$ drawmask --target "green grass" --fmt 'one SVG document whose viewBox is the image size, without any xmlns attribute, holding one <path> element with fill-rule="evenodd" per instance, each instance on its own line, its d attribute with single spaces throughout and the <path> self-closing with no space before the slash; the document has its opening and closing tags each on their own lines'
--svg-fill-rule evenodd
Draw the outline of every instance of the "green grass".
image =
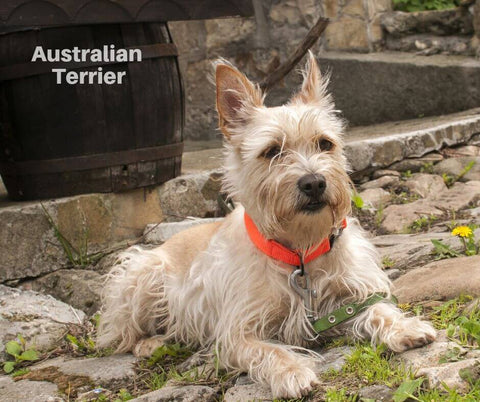
<svg viewBox="0 0 480 402">
<path fill-rule="evenodd" d="M 426 162 L 428 163 L 424 163 L 420 170 L 421 173 L 433 174 L 434 163 L 432 162 Z"/>
<path fill-rule="evenodd" d="M 125 389 L 120 389 L 119 391 L 116 399 L 114 399 L 114 402 L 123 402 L 128 401 L 135 398 Z"/>
<path fill-rule="evenodd" d="M 408 227 L 408 231 L 416 233 L 430 230 L 431 224 L 438 220 L 437 216 L 431 215 L 424 215 L 412 222 L 412 224 Z"/>
<path fill-rule="evenodd" d="M 444 172 L 442 175 L 443 180 L 447 187 L 452 187 L 455 183 L 461 179 L 472 169 L 476 162 L 473 160 L 468 163 L 464 166 L 462 170 L 457 176 L 453 176 Z"/>
<path fill-rule="evenodd" d="M 416 401 L 427 402 L 478 402 L 480 399 L 480 382 L 469 385 L 467 392 L 463 394 L 459 393 L 456 389 L 449 388 L 444 384 L 442 385 L 442 389 L 424 389 L 415 396 L 411 398 Z"/>
<path fill-rule="evenodd" d="M 188 348 L 177 343 L 173 344 L 166 344 L 156 349 L 150 358 L 144 360 L 139 363 L 139 371 L 144 374 L 141 375 L 143 383 L 149 390 L 156 390 L 164 387 L 167 382 L 173 382 L 179 384 L 201 384 L 218 386 L 222 389 L 233 378 L 232 375 L 220 370 L 216 365 L 214 360 L 196 367 L 181 372 L 177 367 L 177 365 L 193 354 Z"/>
<path fill-rule="evenodd" d="M 168 373 L 163 370 L 159 371 L 161 372 L 154 372 L 145 380 L 145 383 L 150 390 L 153 391 L 161 388 L 165 385 L 168 380 Z"/>
<path fill-rule="evenodd" d="M 113 354 L 114 350 L 112 347 L 100 349 L 97 346 L 95 340 L 100 317 L 99 314 L 95 314 L 90 320 L 84 322 L 83 325 L 70 328 L 70 332 L 65 335 L 65 344 L 66 352 L 74 356 L 97 357 L 104 357 Z"/>
<path fill-rule="evenodd" d="M 362 209 L 364 206 L 364 201 L 359 194 L 355 191 L 354 191 L 351 196 L 352 201 L 355 208 L 360 209 Z"/>
<path fill-rule="evenodd" d="M 398 193 L 397 193 L 393 191 L 391 192 L 392 198 L 391 203 L 394 204 L 406 204 L 412 202 L 413 202 L 419 199 L 419 197 L 417 194 L 408 192 L 406 191 L 402 191 Z"/>
<path fill-rule="evenodd" d="M 88 253 L 88 233 L 85 227 L 84 229 L 82 242 L 79 248 L 74 247 L 70 241 L 65 237 L 59 229 L 54 220 L 42 203 L 41 206 L 49 224 L 52 228 L 55 236 L 58 240 L 65 253 L 66 257 L 73 266 L 77 266 L 84 267 L 95 263 L 106 255 L 102 252 L 94 253 Z"/>
<path fill-rule="evenodd" d="M 398 385 L 406 379 L 411 379 L 412 375 L 403 367 L 390 364 L 385 346 L 381 345 L 374 349 L 370 344 L 357 344 L 352 354 L 347 358 L 346 363 L 342 369 L 343 374 L 358 376 L 364 384 L 384 384 L 390 387 Z"/>
<path fill-rule="evenodd" d="M 338 390 L 334 389 L 328 389 L 325 395 L 325 400 L 328 402 L 354 402 L 358 400 L 358 396 L 355 394 L 349 394 L 349 392 L 344 388 Z"/>
<path fill-rule="evenodd" d="M 456 181 L 460 180 L 464 176 L 472 169 L 476 162 L 475 160 L 472 160 L 465 166 L 464 167 L 458 176 L 457 175 Z"/>
<path fill-rule="evenodd" d="M 159 347 L 154 351 L 152 355 L 147 361 L 147 366 L 151 367 L 155 365 L 165 363 L 165 362 L 174 363 L 182 360 L 192 355 L 192 352 L 187 348 L 183 346 L 178 343 L 172 344 L 166 344 Z"/>
<path fill-rule="evenodd" d="M 442 304 L 441 306 L 433 308 L 433 312 L 429 316 L 429 318 L 437 330 L 438 329 L 447 329 L 449 325 L 453 324 L 456 319 L 461 315 L 464 308 L 473 298 L 468 295 L 461 295 L 460 297 L 450 300 Z"/>
<path fill-rule="evenodd" d="M 454 8 L 460 5 L 460 0 L 393 0 L 393 5 L 395 10 L 401 11 L 412 12 L 420 11 L 437 10 L 442 10 Z"/>
<path fill-rule="evenodd" d="M 450 188 L 455 182 L 455 177 L 446 173 L 442 173 L 442 178 L 446 186 Z"/>
<path fill-rule="evenodd" d="M 189 370 L 181 372 L 173 364 L 165 367 L 159 366 L 149 368 L 149 374 L 142 380 L 149 390 L 153 391 L 164 387 L 170 381 L 181 385 L 188 384 L 217 384 L 221 385 L 229 380 L 232 376 L 225 373 L 218 373 L 213 367 L 205 366 L 195 367 Z"/>
<path fill-rule="evenodd" d="M 395 265 L 395 260 L 393 260 L 390 256 L 386 255 L 382 258 L 382 264 L 383 268 L 387 269 L 389 268 L 393 268 Z"/>
<path fill-rule="evenodd" d="M 449 246 L 445 244 L 441 241 L 436 239 L 431 239 L 431 242 L 434 247 L 432 254 L 435 258 L 433 259 L 438 260 L 450 258 L 454 258 L 460 256 L 460 254 Z"/>
</svg>

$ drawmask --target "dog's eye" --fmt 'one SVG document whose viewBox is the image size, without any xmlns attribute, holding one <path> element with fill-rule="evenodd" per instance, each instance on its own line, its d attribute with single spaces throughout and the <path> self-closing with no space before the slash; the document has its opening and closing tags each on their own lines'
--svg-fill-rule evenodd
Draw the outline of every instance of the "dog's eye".
<svg viewBox="0 0 480 402">
<path fill-rule="evenodd" d="M 263 153 L 263 157 L 267 159 L 271 159 L 278 155 L 281 151 L 281 150 L 280 146 L 273 146 L 269 148 Z"/>
<path fill-rule="evenodd" d="M 324 139 L 320 139 L 317 144 L 319 150 L 322 151 L 329 151 L 333 148 L 333 144 L 332 142 L 328 140 L 323 138 Z"/>
</svg>

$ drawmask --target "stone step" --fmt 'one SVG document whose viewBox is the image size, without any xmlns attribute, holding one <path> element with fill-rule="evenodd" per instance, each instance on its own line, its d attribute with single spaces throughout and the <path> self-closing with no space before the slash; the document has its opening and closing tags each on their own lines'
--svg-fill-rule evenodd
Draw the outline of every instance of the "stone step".
<svg viewBox="0 0 480 402">
<path fill-rule="evenodd" d="M 144 242 L 142 235 L 146 225 L 153 222 L 172 221 L 182 220 L 189 216 L 204 217 L 214 216 L 217 209 L 217 199 L 220 188 L 219 173 L 204 171 L 194 175 L 182 176 L 161 185 L 118 193 L 98 194 L 87 194 L 50 200 L 43 200 L 23 202 L 10 202 L 5 192 L 0 200 L 0 278 L 0 284 L 28 278 L 34 278 L 66 268 L 76 267 L 102 271 L 102 261 L 96 262 L 105 254 L 115 252 L 136 242 Z M 67 257 L 73 248 L 79 252 L 71 252 L 72 257 Z"/>
<path fill-rule="evenodd" d="M 343 52 L 325 52 L 318 58 L 322 71 L 331 70 L 330 88 L 335 100 L 336 106 L 351 125 L 358 126 L 410 119 L 426 116 L 436 116 L 466 110 L 480 106 L 480 60 L 465 56 L 438 55 L 422 56 L 404 52 L 388 52 L 364 54 Z"/>
<path fill-rule="evenodd" d="M 415 52 L 421 55 L 445 54 L 456 55 L 464 55 L 471 56 L 475 55 L 475 50 L 471 46 L 471 38 L 467 36 L 441 36 L 425 34 L 417 34 L 400 37 L 388 36 L 387 35 L 385 44 L 386 49 L 394 51 L 411 52 Z"/>
<path fill-rule="evenodd" d="M 381 18 L 381 25 L 390 35 L 397 36 L 422 33 L 429 33 L 437 35 L 468 35 L 473 33 L 473 16 L 467 8 L 463 7 L 453 9 L 416 12 L 406 12 L 396 11 L 384 13 Z"/>
<path fill-rule="evenodd" d="M 345 135 L 346 146 L 345 150 L 352 169 L 357 177 L 375 168 L 385 168 L 396 162 L 409 158 L 420 157 L 433 151 L 437 151 L 446 146 L 452 146 L 470 141 L 480 141 L 480 108 L 477 108 L 454 114 L 359 127 L 350 128 Z M 223 152 L 222 148 L 214 148 L 184 153 L 182 169 L 184 173 L 193 173 L 202 171 L 206 169 L 216 169 L 221 167 Z"/>
</svg>

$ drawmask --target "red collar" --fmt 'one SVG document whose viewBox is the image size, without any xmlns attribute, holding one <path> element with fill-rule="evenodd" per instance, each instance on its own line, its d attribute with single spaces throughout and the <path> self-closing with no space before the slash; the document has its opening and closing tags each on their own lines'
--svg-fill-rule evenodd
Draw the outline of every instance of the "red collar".
<svg viewBox="0 0 480 402">
<path fill-rule="evenodd" d="M 276 241 L 275 240 L 267 239 L 262 235 L 249 215 L 245 211 L 244 216 L 245 226 L 251 240 L 259 250 L 268 256 L 276 260 L 295 266 L 301 266 L 301 261 L 300 256 L 302 251 L 298 250 L 293 250 L 284 246 Z M 318 246 L 309 248 L 304 255 L 303 262 L 305 264 L 328 252 L 331 247 L 331 242 L 330 238 L 324 238 Z M 347 226 L 346 218 L 342 222 L 342 230 Z"/>
</svg>

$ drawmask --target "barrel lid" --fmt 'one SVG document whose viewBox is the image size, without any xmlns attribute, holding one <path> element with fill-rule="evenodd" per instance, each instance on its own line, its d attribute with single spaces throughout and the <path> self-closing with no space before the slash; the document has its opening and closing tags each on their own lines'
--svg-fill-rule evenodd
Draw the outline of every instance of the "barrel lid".
<svg viewBox="0 0 480 402">
<path fill-rule="evenodd" d="M 33 28 L 74 25 L 116 23 L 149 22 L 163 22 L 167 21 L 205 19 L 233 16 L 253 16 L 253 9 L 251 0 L 92 0 L 0 0 L 0 33 Z"/>
</svg>

